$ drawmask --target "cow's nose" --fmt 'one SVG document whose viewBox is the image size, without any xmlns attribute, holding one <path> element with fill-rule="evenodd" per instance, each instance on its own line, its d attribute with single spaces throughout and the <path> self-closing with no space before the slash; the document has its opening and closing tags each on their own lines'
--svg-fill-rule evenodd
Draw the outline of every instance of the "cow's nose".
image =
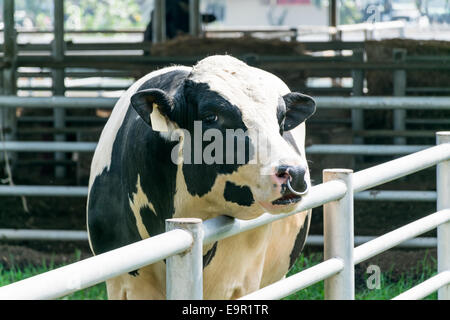
<svg viewBox="0 0 450 320">
<path fill-rule="evenodd" d="M 278 183 L 282 186 L 282 193 L 285 194 L 293 193 L 296 194 L 302 194 L 307 192 L 308 186 L 305 180 L 305 168 L 302 166 L 297 166 L 281 165 L 276 168 L 275 173 L 275 178 Z"/>
</svg>

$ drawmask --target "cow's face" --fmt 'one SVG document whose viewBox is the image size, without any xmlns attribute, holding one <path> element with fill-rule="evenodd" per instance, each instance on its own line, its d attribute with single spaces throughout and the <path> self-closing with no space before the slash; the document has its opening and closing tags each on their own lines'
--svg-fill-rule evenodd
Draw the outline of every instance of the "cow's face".
<svg viewBox="0 0 450 320">
<path fill-rule="evenodd" d="M 266 211 L 273 213 L 293 211 L 310 185 L 308 168 L 301 141 L 296 145 L 290 132 L 315 112 L 315 103 L 312 98 L 298 93 L 291 93 L 284 83 L 273 75 L 259 69 L 253 68 L 234 58 L 227 56 L 213 56 L 200 61 L 193 69 L 189 76 L 173 97 L 157 89 L 150 89 L 136 93 L 132 100 L 133 106 L 144 119 L 149 119 L 153 103 L 158 104 L 158 109 L 171 124 L 168 132 L 161 134 L 167 139 L 180 140 L 179 149 L 173 151 L 172 159 L 178 166 L 176 205 L 181 206 L 183 202 L 197 203 L 197 207 L 210 211 L 211 215 L 224 214 L 243 219 L 253 218 Z"/>
</svg>

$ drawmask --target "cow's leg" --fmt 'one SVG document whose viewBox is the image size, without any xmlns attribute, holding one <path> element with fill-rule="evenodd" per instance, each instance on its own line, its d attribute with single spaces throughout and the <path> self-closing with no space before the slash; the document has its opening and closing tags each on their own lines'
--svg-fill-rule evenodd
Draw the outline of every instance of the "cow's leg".
<svg viewBox="0 0 450 320">
<path fill-rule="evenodd" d="M 142 268 L 131 274 L 124 274 L 106 281 L 108 295 L 108 299 L 115 300 L 160 300 L 165 299 L 165 263 L 161 261 L 152 265 Z"/>
<path fill-rule="evenodd" d="M 261 282 L 261 288 L 279 280 L 283 278 L 300 254 L 306 240 L 306 236 L 308 232 L 311 212 L 311 209 L 274 222 L 272 224 L 270 239 L 267 249 L 266 254 Z"/>
</svg>

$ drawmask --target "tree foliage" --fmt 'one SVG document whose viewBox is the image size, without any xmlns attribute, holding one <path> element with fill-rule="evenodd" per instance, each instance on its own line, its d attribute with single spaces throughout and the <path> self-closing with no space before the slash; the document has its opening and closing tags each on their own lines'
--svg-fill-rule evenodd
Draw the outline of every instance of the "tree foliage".
<svg viewBox="0 0 450 320">
<path fill-rule="evenodd" d="M 57 0 L 64 1 L 65 15 L 65 27 L 69 29 L 89 30 L 110 29 L 130 28 L 137 27 L 144 28 L 150 17 L 143 16 L 143 7 L 148 6 L 148 0 Z M 51 29 L 53 22 L 53 6 L 54 0 L 15 0 L 16 23 L 22 27 L 24 19 L 28 20 L 34 27 L 41 29 Z M 0 6 L 3 6 L 3 0 L 0 0 Z"/>
<path fill-rule="evenodd" d="M 123 0 L 119 1 L 113 0 L 65 0 L 66 24 L 66 28 L 77 29 L 88 29 L 92 30 L 99 29 L 120 29 L 134 27 L 145 27 L 146 17 L 142 17 L 140 5 L 137 0 Z"/>
</svg>

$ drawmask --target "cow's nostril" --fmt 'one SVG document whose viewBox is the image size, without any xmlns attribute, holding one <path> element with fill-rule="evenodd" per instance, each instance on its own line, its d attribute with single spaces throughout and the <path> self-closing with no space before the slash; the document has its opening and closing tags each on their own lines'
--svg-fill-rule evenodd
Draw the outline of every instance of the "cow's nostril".
<svg viewBox="0 0 450 320">
<path fill-rule="evenodd" d="M 276 172 L 275 175 L 280 178 L 285 178 L 289 176 L 288 170 L 290 167 L 286 165 L 281 165 L 276 168 Z"/>
<path fill-rule="evenodd" d="M 288 189 L 292 192 L 296 194 L 302 193 L 306 192 L 308 187 L 305 180 L 305 168 L 302 166 L 292 166 L 287 169 L 287 173 L 289 176 L 288 183 L 289 181 Z"/>
<path fill-rule="evenodd" d="M 288 173 L 286 172 L 281 172 L 283 173 L 277 172 L 276 175 L 278 178 L 286 178 L 288 177 Z"/>
</svg>

